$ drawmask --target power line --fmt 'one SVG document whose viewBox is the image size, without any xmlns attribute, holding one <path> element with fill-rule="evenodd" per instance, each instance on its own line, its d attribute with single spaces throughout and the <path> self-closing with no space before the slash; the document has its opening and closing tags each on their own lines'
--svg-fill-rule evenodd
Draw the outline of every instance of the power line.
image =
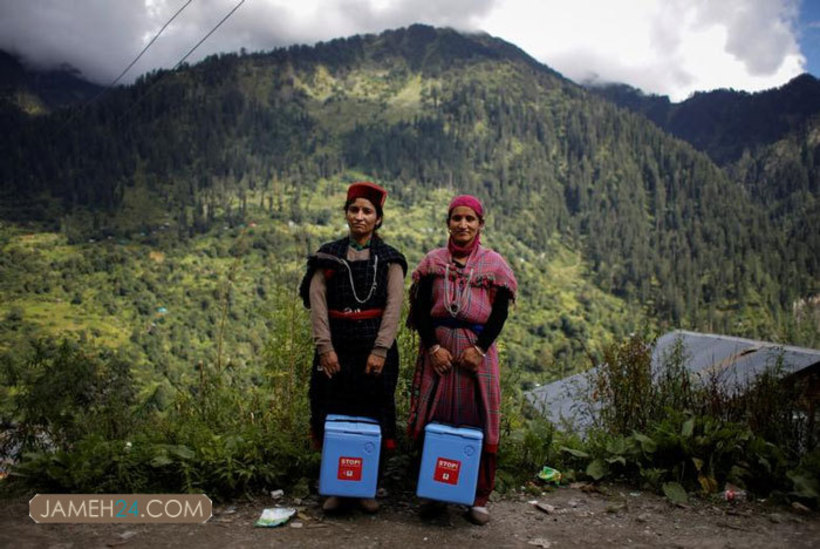
<svg viewBox="0 0 820 549">
<path fill-rule="evenodd" d="M 73 121 L 75 116 L 89 107 L 93 103 L 97 101 L 114 87 L 123 77 L 139 60 L 154 43 L 164 31 L 185 8 L 193 2 L 193 0 L 188 0 L 160 29 L 143 49 L 120 74 L 106 87 L 76 110 L 73 113 L 63 125 L 56 133 L 58 135 Z"/>
<path fill-rule="evenodd" d="M 203 43 L 226 21 L 237 11 L 246 0 L 240 0 L 228 14 L 223 17 L 220 21 L 175 64 L 171 71 L 175 70 L 180 67 L 191 54 Z M 160 76 L 151 83 L 148 88 L 129 108 L 120 118 L 121 121 L 124 118 L 142 102 L 156 87 L 163 76 Z"/>
<path fill-rule="evenodd" d="M 121 73 L 110 85 L 93 99 L 95 100 L 115 86 L 120 80 L 138 61 L 143 55 L 153 44 L 165 30 L 173 21 L 187 6 L 193 2 L 193 0 L 188 0 L 162 27 L 150 41 L 136 57 Z"/>
<path fill-rule="evenodd" d="M 239 9 L 246 0 L 240 0 L 212 29 L 189 50 L 174 66 L 172 71 L 180 67 L 190 55 Z M 120 122 L 123 119 L 141 103 L 149 94 L 153 92 L 162 77 L 162 75 L 151 83 L 146 91 L 132 103 L 132 104 L 119 118 Z M 124 75 L 136 61 L 178 14 L 194 0 L 189 0 L 163 27 L 155 37 L 123 73 Z M 59 135 L 73 119 L 75 115 L 72 115 L 56 134 Z M 84 110 L 85 106 L 75 112 Z"/>
<path fill-rule="evenodd" d="M 222 25 L 225 21 L 231 17 L 246 0 L 241 0 L 212 30 L 208 33 L 174 66 L 174 69 L 178 68 L 185 60 L 189 56 Z"/>
</svg>

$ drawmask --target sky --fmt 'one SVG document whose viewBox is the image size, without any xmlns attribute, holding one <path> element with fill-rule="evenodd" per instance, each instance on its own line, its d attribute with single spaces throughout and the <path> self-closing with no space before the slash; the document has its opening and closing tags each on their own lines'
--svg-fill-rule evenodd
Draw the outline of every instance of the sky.
<svg viewBox="0 0 820 549">
<path fill-rule="evenodd" d="M 820 0 L 243 0 L 0 0 L 0 49 L 14 53 L 32 67 L 47 68 L 67 63 L 81 71 L 85 78 L 104 85 L 112 84 L 175 13 L 184 8 L 119 83 L 129 83 L 149 70 L 173 67 L 238 4 L 238 8 L 186 61 L 193 63 L 213 53 L 269 50 L 294 44 L 313 44 L 335 38 L 378 32 L 421 23 L 468 32 L 485 32 L 519 46 L 531 56 L 578 83 L 626 83 L 649 94 L 667 95 L 677 103 L 697 91 L 727 88 L 751 92 L 778 87 L 805 71 L 820 77 Z"/>
</svg>

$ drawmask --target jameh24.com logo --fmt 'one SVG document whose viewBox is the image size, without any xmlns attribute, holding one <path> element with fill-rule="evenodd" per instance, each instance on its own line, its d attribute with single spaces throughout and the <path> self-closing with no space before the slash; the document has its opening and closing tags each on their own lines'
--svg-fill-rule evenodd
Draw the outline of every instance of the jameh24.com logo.
<svg viewBox="0 0 820 549">
<path fill-rule="evenodd" d="M 204 494 L 37 494 L 29 501 L 29 516 L 38 523 L 203 523 L 212 517 L 212 501 Z"/>
</svg>

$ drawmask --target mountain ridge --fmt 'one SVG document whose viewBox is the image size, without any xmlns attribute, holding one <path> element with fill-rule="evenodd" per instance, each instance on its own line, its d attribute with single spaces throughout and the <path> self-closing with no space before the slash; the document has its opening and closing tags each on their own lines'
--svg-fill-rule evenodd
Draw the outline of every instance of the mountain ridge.
<svg viewBox="0 0 820 549">
<path fill-rule="evenodd" d="M 421 26 L 341 39 L 315 46 L 294 46 L 265 53 L 223 54 L 171 71 L 156 71 L 111 92 L 81 112 L 65 109 L 43 117 L 19 117 L 7 123 L 0 145 L 7 153 L 0 165 L 0 215 L 11 223 L 35 223 L 64 235 L 72 246 L 89 240 L 138 240 L 160 247 L 203 246 L 203 240 L 255 221 L 279 248 L 255 237 L 249 254 L 266 253 L 287 267 L 275 279 L 287 288 L 304 254 L 334 232 L 336 206 L 327 200 L 353 179 L 373 179 L 390 189 L 395 242 L 412 258 L 440 243 L 440 215 L 434 205 L 451 191 L 475 193 L 489 205 L 488 239 L 513 261 L 522 279 L 522 304 L 510 329 L 510 358 L 522 368 L 538 372 L 574 369 L 607 338 L 651 326 L 701 329 L 757 338 L 806 342 L 788 313 L 796 300 L 816 295 L 816 264 L 806 258 L 795 271 L 790 254 L 814 258 L 817 244 L 808 238 L 793 250 L 787 243 L 795 228 L 753 202 L 743 181 L 717 166 L 708 156 L 641 117 L 591 93 L 498 39 Z M 135 319 L 152 311 L 145 296 Z M 548 272 L 564 285 L 558 289 L 545 279 Z M 141 294 L 163 295 L 156 283 Z"/>
<path fill-rule="evenodd" d="M 625 84 L 588 88 L 594 93 L 603 96 L 621 106 L 643 115 L 666 131 L 690 143 L 697 149 L 707 153 L 721 167 L 738 160 L 746 150 L 753 150 L 769 145 L 800 129 L 802 123 L 820 114 L 820 80 L 805 72 L 779 87 L 752 93 L 728 89 L 697 92 L 682 102 L 673 103 L 665 96 L 646 94 Z"/>
</svg>

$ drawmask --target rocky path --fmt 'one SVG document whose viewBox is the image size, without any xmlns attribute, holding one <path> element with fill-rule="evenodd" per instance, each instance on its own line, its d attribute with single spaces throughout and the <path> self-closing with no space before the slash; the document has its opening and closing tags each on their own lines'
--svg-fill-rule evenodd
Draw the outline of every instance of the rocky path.
<svg viewBox="0 0 820 549">
<path fill-rule="evenodd" d="M 507 497 L 491 504 L 492 522 L 481 528 L 467 522 L 460 507 L 450 506 L 444 514 L 424 521 L 419 517 L 418 503 L 412 494 L 394 494 L 381 500 L 382 508 L 377 515 L 367 515 L 355 509 L 330 517 L 323 516 L 315 496 L 300 500 L 263 498 L 214 507 L 214 516 L 205 524 L 35 524 L 28 516 L 28 503 L 24 499 L 0 501 L 0 547 L 31 548 L 111 547 L 146 548 L 190 546 L 206 549 L 213 548 L 270 546 L 303 547 L 429 547 L 433 548 L 454 547 L 646 547 L 717 548 L 820 547 L 820 516 L 819 512 L 772 505 L 766 502 L 695 501 L 685 506 L 674 505 L 658 495 L 615 485 L 601 487 L 579 484 L 535 496 Z M 299 512 L 286 525 L 275 528 L 253 527 L 265 507 L 294 506 Z"/>
</svg>

